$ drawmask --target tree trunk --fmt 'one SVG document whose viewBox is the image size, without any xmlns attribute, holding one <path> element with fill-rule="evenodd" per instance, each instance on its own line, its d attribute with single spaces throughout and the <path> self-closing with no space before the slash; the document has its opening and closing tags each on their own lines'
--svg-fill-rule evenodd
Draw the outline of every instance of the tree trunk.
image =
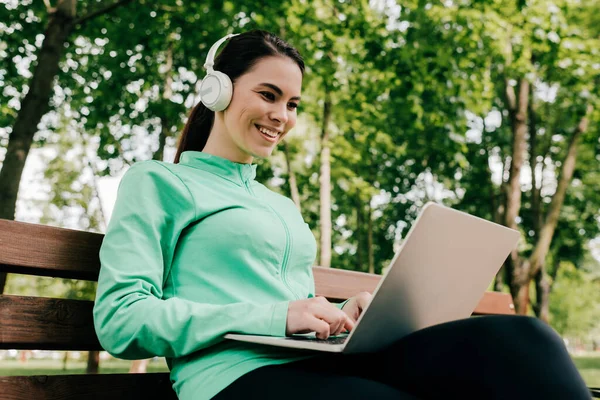
<svg viewBox="0 0 600 400">
<path fill-rule="evenodd" d="M 368 230 L 367 242 L 368 258 L 368 271 L 371 275 L 375 273 L 373 242 L 373 235 L 372 210 L 369 203 L 367 206 L 367 212 L 366 214 Z"/>
<path fill-rule="evenodd" d="M 86 371 L 87 374 L 97 374 L 99 370 L 99 351 L 89 351 L 88 353 L 88 357 Z"/>
<path fill-rule="evenodd" d="M 320 265 L 323 267 L 330 267 L 331 263 L 331 239 L 332 233 L 331 210 L 331 179 L 330 174 L 331 170 L 330 161 L 330 139 L 328 127 L 331 115 L 331 103 L 329 90 L 326 86 L 325 91 L 325 97 L 323 109 L 323 115 L 321 139 L 320 172 Z"/>
<path fill-rule="evenodd" d="M 5 285 L 6 287 L 7 274 L 5 273 L 0 273 L 0 294 L 4 293 Z"/>
<path fill-rule="evenodd" d="M 301 211 L 301 204 L 299 192 L 297 184 L 296 176 L 291 166 L 291 157 L 288 143 L 285 141 L 283 141 L 283 147 L 286 164 L 288 172 L 288 181 L 290 188 L 290 192 L 292 200 L 296 204 L 297 208 Z"/>
<path fill-rule="evenodd" d="M 511 162 L 505 213 L 505 225 L 510 228 L 517 229 L 517 218 L 519 214 L 521 205 L 521 194 L 520 177 L 526 151 L 527 119 L 529 96 L 529 83 L 525 78 L 521 78 L 518 85 L 519 93 L 517 102 L 513 87 L 506 82 L 506 96 L 509 112 L 513 137 Z M 529 263 L 521 262 L 517 249 L 513 249 L 506 263 L 507 273 L 517 314 L 527 314 L 529 303 Z"/>
<path fill-rule="evenodd" d="M 67 365 L 69 357 L 69 352 L 67 351 L 64 352 L 63 361 L 63 371 L 66 371 L 67 369 Z"/>
<path fill-rule="evenodd" d="M 173 43 L 169 39 L 166 55 L 166 68 L 162 99 L 166 107 L 169 107 L 172 98 L 173 72 Z M 153 153 L 152 159 L 162 161 L 164 160 L 164 151 L 167 137 L 170 135 L 170 127 L 167 115 L 161 115 L 160 118 L 161 124 L 161 128 L 159 136 L 159 144 L 158 149 Z M 161 108 L 164 112 L 165 107 Z"/>
<path fill-rule="evenodd" d="M 541 319 L 548 323 L 550 322 L 549 318 L 550 314 L 549 309 L 549 300 L 561 263 L 555 256 L 553 268 L 548 272 L 545 262 L 536 276 L 536 290 L 537 296 L 536 315 Z M 542 273 L 544 274 L 542 278 Z"/>
<path fill-rule="evenodd" d="M 506 190 L 503 188 L 505 183 L 502 183 L 499 193 L 497 193 L 493 190 L 491 191 L 490 200 L 492 219 L 495 223 L 502 224 L 504 220 L 504 207 L 506 196 Z M 495 291 L 502 292 L 504 287 L 504 278 L 506 271 L 504 264 L 496 274 L 493 285 Z M 492 171 L 488 163 L 486 163 L 487 176 L 489 177 L 489 186 L 493 188 L 494 186 L 492 179 Z M 485 146 L 485 156 L 488 161 L 490 157 L 489 149 Z M 483 123 L 483 134 L 486 133 L 485 117 L 482 117 Z"/>
<path fill-rule="evenodd" d="M 519 102 L 516 109 L 509 110 L 511 120 L 513 137 L 511 162 L 507 197 L 507 205 L 505 215 L 505 223 L 507 227 L 517 229 L 517 223 L 516 219 L 519 214 L 521 203 L 521 192 L 520 179 L 521 171 L 524 161 L 526 150 L 527 118 L 527 111 L 529 96 L 529 82 L 521 78 L 519 85 Z M 508 90 L 512 90 L 511 86 Z M 506 95 L 510 98 L 512 96 Z"/>
<path fill-rule="evenodd" d="M 141 360 L 133 360 L 130 367 L 129 373 L 146 373 L 147 371 L 147 367 L 149 363 L 150 359 L 143 359 Z"/>
<path fill-rule="evenodd" d="M 551 285 L 550 280 L 547 274 L 543 264 L 535 277 L 536 289 L 536 303 L 533 308 L 535 313 L 538 318 L 547 323 L 549 323 L 549 297 Z"/>
<path fill-rule="evenodd" d="M 31 354 L 31 350 L 20 350 L 19 353 L 19 359 L 22 364 L 26 364 Z"/>
<path fill-rule="evenodd" d="M 356 199 L 356 226 L 355 235 L 357 247 L 356 256 L 356 271 L 364 271 L 363 254 L 363 247 L 362 234 L 361 234 L 363 227 L 363 205 L 360 196 L 360 194 L 357 190 Z"/>
<path fill-rule="evenodd" d="M 64 0 L 57 3 L 56 12 L 52 15 L 44 33 L 44 37 L 32 78 L 29 84 L 29 90 L 22 102 L 9 138 L 6 155 L 0 174 L 0 218 L 13 220 L 15 216 L 15 210 L 20 180 L 38 123 L 49 108 L 49 103 L 55 78 L 59 69 L 59 62 L 64 49 L 64 44 L 72 29 L 75 17 L 75 0 Z"/>
<path fill-rule="evenodd" d="M 530 300 L 529 292 L 531 279 L 528 274 L 529 267 L 527 260 L 523 260 L 518 258 L 515 263 L 510 256 L 506 264 L 510 268 L 506 269 L 511 271 L 510 277 L 511 281 L 510 288 L 511 295 L 512 295 L 516 313 L 520 315 L 527 315 L 529 310 Z"/>
<path fill-rule="evenodd" d="M 541 182 L 537 182 L 536 172 L 538 151 L 537 138 L 537 119 L 536 110 L 534 105 L 533 92 L 533 85 L 530 86 L 530 98 L 528 114 L 529 116 L 529 161 L 531 172 L 532 181 L 531 196 L 531 210 L 533 218 L 533 226 L 534 236 L 537 241 L 541 224 L 541 217 L 542 213 L 541 206 Z"/>
<path fill-rule="evenodd" d="M 592 106 L 588 105 L 584 114 L 570 140 L 566 157 L 563 161 L 558 182 L 556 191 L 552 198 L 544 224 L 541 228 L 539 238 L 529 259 L 531 267 L 529 272 L 532 279 L 541 267 L 548 253 L 556 226 L 558 222 L 560 212 L 576 166 L 577 152 L 577 148 L 580 137 L 587 129 L 589 122 L 588 116 L 592 113 Z"/>
</svg>

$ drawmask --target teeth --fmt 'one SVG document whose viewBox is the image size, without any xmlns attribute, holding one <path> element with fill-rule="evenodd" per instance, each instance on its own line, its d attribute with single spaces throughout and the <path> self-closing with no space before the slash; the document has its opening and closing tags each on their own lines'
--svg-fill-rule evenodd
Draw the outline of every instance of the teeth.
<svg viewBox="0 0 600 400">
<path fill-rule="evenodd" d="M 258 129 L 263 133 L 270 137 L 275 138 L 278 136 L 278 133 L 272 131 L 265 128 L 261 126 L 258 126 Z"/>
</svg>

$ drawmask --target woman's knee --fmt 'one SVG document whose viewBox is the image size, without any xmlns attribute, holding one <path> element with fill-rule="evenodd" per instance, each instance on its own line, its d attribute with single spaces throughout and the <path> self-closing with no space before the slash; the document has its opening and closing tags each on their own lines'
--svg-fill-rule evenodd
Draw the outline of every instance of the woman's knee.
<svg viewBox="0 0 600 400">
<path fill-rule="evenodd" d="M 530 344 L 545 344 L 551 343 L 562 346 L 563 342 L 559 335 L 546 323 L 535 317 L 523 316 L 501 316 L 497 325 L 502 332 L 508 337 L 516 341 L 527 342 Z"/>
</svg>

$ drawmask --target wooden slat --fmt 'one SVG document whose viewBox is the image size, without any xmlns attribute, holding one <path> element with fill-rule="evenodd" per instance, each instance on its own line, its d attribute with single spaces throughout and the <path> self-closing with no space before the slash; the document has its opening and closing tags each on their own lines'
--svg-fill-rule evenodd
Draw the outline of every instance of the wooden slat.
<svg viewBox="0 0 600 400">
<path fill-rule="evenodd" d="M 318 267 L 313 267 L 313 272 L 315 283 L 315 289 L 316 295 L 326 297 L 329 299 L 338 301 L 347 299 L 362 291 L 367 291 L 371 293 L 375 290 L 382 276 L 358 272 L 330 268 Z"/>
<path fill-rule="evenodd" d="M 344 300 L 362 291 L 367 291 L 371 293 L 375 290 L 382 276 L 358 272 L 319 267 L 313 267 L 313 272 L 315 280 L 316 294 L 327 298 L 334 301 Z M 515 314 L 514 306 L 511 295 L 506 293 L 492 292 L 486 292 L 473 312 L 473 315 Z"/>
<path fill-rule="evenodd" d="M 472 315 L 491 315 L 495 314 L 500 315 L 515 314 L 515 309 L 511 295 L 507 293 L 493 292 L 486 292 L 475 309 Z"/>
<path fill-rule="evenodd" d="M 99 269 L 99 251 L 103 238 L 102 234 L 67 229 L 0 219 L 0 272 L 8 272 L 44 276 L 89 280 L 93 281 L 97 280 Z"/>
<path fill-rule="evenodd" d="M 93 327 L 93 318 L 92 314 L 93 302 L 87 301 L 4 295 L 0 295 L 0 349 L 28 349 L 51 350 L 102 350 Z"/>
<path fill-rule="evenodd" d="M 0 377 L 0 400 L 22 400 L 26 399 L 47 400 L 62 400 L 66 399 L 73 400 L 142 400 L 155 399 L 178 400 L 173 390 L 167 373 L 149 373 L 147 374 L 121 374 L 77 375 L 31 376 Z"/>
</svg>

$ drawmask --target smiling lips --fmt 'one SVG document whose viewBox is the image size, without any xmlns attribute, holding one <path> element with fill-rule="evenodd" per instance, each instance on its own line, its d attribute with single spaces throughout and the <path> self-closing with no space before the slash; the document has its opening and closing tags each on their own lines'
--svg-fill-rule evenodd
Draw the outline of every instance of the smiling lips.
<svg viewBox="0 0 600 400">
<path fill-rule="evenodd" d="M 281 132 L 276 131 L 266 128 L 262 126 L 258 125 L 255 124 L 255 125 L 260 132 L 269 139 L 274 140 L 278 138 Z"/>
</svg>

